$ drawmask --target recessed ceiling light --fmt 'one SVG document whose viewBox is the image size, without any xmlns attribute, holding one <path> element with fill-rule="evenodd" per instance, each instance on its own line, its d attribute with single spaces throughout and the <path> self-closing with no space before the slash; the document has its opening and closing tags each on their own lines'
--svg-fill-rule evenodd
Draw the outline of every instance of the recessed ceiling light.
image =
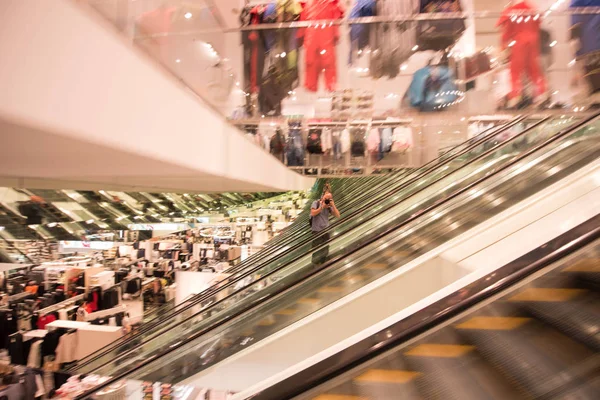
<svg viewBox="0 0 600 400">
<path fill-rule="evenodd" d="M 176 59 L 175 61 L 176 63 L 180 63 L 182 61 L 180 59 Z"/>
<path fill-rule="evenodd" d="M 190 12 L 188 12 L 184 14 L 184 17 L 187 19 L 189 19 L 194 15 Z"/>
</svg>

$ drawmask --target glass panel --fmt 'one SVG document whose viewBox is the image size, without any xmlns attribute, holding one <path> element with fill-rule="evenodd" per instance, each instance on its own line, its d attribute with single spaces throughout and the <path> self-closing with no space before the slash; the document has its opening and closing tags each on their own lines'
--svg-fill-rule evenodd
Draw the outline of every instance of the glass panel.
<svg viewBox="0 0 600 400">
<path fill-rule="evenodd" d="M 361 217 L 352 222 L 360 225 L 349 233 L 337 238 L 336 232 L 343 232 L 343 226 L 336 227 L 331 235 L 334 240 L 327 245 L 321 247 L 319 242 L 305 245 L 304 254 L 300 259 L 267 276 L 269 269 L 265 268 L 246 278 L 233 288 L 227 288 L 212 299 L 209 304 L 216 303 L 206 311 L 196 315 L 184 323 L 174 327 L 170 324 L 164 327 L 169 333 L 150 341 L 146 338 L 138 349 L 159 349 L 175 338 L 188 337 L 191 332 L 207 327 L 219 319 L 220 311 L 225 311 L 229 316 L 233 310 L 249 306 L 264 299 L 269 293 L 273 293 L 293 280 L 298 278 L 315 268 L 315 263 L 319 263 L 358 248 L 366 241 L 384 230 L 398 225 L 415 213 L 447 197 L 482 177 L 487 176 L 518 157 L 518 143 L 528 142 L 532 144 L 547 138 L 573 122 L 565 118 L 547 122 L 506 143 L 495 151 L 463 168 L 458 168 L 447 165 L 442 170 L 450 169 L 455 171 L 441 178 L 438 183 L 426 185 L 429 175 L 419 184 L 406 188 L 409 194 L 416 193 L 415 198 L 409 201 L 399 202 L 388 211 L 374 218 Z M 102 361 L 114 364 L 118 354 L 110 354 L 97 362 L 90 364 L 80 371 L 96 369 Z M 100 370 L 107 374 L 112 374 L 111 364 Z M 368 213 L 376 213 L 380 207 L 372 207 L 376 210 L 364 211 Z M 389 203 L 397 202 L 399 198 L 390 198 Z M 133 362 L 136 358 L 130 358 L 124 363 Z M 424 243 L 423 252 L 428 247 Z M 148 353 L 142 350 L 143 354 L 147 357 Z M 415 252 L 411 250 L 410 255 L 414 256 Z M 419 192 L 421 186 L 427 187 Z M 278 267 L 276 262 L 272 268 Z M 126 353 L 120 357 L 126 358 Z"/>
<path fill-rule="evenodd" d="M 562 393 L 565 398 L 594 398 L 600 389 L 597 383 L 597 370 L 589 369 L 598 355 L 592 334 L 585 331 L 585 317 L 593 314 L 594 303 L 597 303 L 597 288 L 588 280 L 597 268 L 596 260 L 600 257 L 600 243 L 598 241 L 547 268 L 535 279 L 517 284 L 489 305 L 475 307 L 457 319 L 433 329 L 419 340 L 408 345 L 402 344 L 302 395 L 294 398 L 299 400 L 318 399 L 336 395 L 355 396 L 359 398 L 389 398 L 383 394 L 401 392 L 409 398 L 418 398 L 432 390 L 447 394 L 443 397 L 466 399 L 512 399 L 523 398 L 522 393 L 527 392 L 532 397 L 540 397 L 549 392 Z M 450 357 L 442 357 L 443 351 L 453 351 Z M 537 365 L 534 370 L 528 365 Z"/>
<path fill-rule="evenodd" d="M 399 267 L 452 238 L 566 176 L 600 156 L 600 125 L 596 122 L 547 145 L 542 149 L 503 170 L 490 179 L 480 183 L 400 229 L 360 249 L 350 257 L 282 294 L 274 297 L 260 307 L 202 335 L 201 327 L 220 317 L 215 312 L 204 314 L 203 319 L 186 321 L 187 334 L 182 325 L 165 334 L 165 346 L 149 353 L 144 351 L 158 343 L 142 343 L 138 350 L 143 354 L 141 358 L 129 356 L 126 360 L 119 360 L 119 365 L 109 365 L 96 370 L 98 374 L 115 375 L 126 372 L 143 360 L 152 360 L 149 364 L 128 375 L 134 378 L 176 382 L 190 376 L 273 333 L 379 277 Z M 273 277 L 262 283 L 269 286 L 256 296 L 263 298 L 266 294 L 288 286 L 297 276 L 293 273 L 288 273 L 280 279 Z M 247 306 L 238 301 L 227 304 L 226 311 L 228 315 L 235 315 L 236 311 Z M 451 180 L 439 192 L 445 199 L 456 184 Z M 178 348 L 178 343 L 195 331 L 198 338 Z M 478 178 L 486 176 L 489 171 L 479 169 Z M 169 355 L 153 360 L 166 350 Z"/>
<path fill-rule="evenodd" d="M 355 207 L 347 211 L 353 211 L 365 205 L 365 200 L 358 201 L 362 198 L 369 202 L 376 201 L 378 196 L 385 200 L 386 193 L 402 184 L 409 178 L 413 178 L 425 173 L 427 167 L 432 168 L 437 164 L 443 162 L 473 146 L 480 140 L 486 139 L 485 135 L 488 131 L 468 141 L 448 152 L 439 160 L 431 163 L 419 170 L 409 174 L 405 172 L 388 176 L 384 178 L 371 177 L 352 179 L 350 185 L 346 179 L 335 179 L 331 181 L 333 193 L 341 193 L 341 197 L 336 195 L 336 201 L 340 210 L 345 214 L 344 198 L 349 198 Z M 265 262 L 272 258 L 275 249 L 272 245 L 268 250 L 262 251 L 255 257 L 227 271 L 235 276 L 245 272 L 248 267 L 254 264 Z M 296 224 L 294 232 L 288 235 L 288 240 L 280 245 L 287 246 L 285 250 L 288 254 L 292 251 L 293 247 L 298 245 L 302 239 L 313 235 L 306 228 L 306 224 Z M 165 313 L 176 313 L 190 306 L 195 300 L 191 300 L 179 305 L 175 310 L 167 307 L 161 308 L 161 316 L 160 327 L 164 325 L 165 320 L 171 316 Z M 125 341 L 130 341 L 129 336 L 110 345 L 104 352 L 119 346 Z M 534 123 L 536 119 L 532 118 L 521 122 L 518 128 L 526 127 Z M 86 364 L 91 358 L 96 358 L 99 354 L 93 354 L 85 359 L 81 360 L 76 367 Z M 149 330 L 151 326 L 144 326 L 143 331 Z M 146 317 L 146 322 L 152 319 Z M 385 192 L 379 189 L 385 188 Z M 370 188 L 365 191 L 365 187 Z"/>
<path fill-rule="evenodd" d="M 302 233 L 294 235 L 285 247 L 273 248 L 270 252 L 262 251 L 262 257 L 252 260 L 254 263 L 263 262 L 265 263 L 271 260 L 277 260 L 280 267 L 287 259 L 293 259 L 294 255 L 310 250 L 309 243 L 300 248 L 301 243 L 314 236 L 305 226 L 301 226 L 298 230 Z M 395 189 L 404 185 L 406 180 L 401 179 L 405 175 L 400 175 L 397 181 L 390 179 L 385 179 L 382 181 L 386 190 L 385 192 L 379 191 L 379 186 L 372 187 L 365 191 L 364 185 L 358 185 L 357 187 L 362 193 L 360 198 L 367 199 L 362 201 L 354 201 L 356 209 L 364 208 L 366 202 L 371 203 L 377 201 L 381 201 L 385 204 L 392 204 L 389 195 L 391 189 Z M 448 173 L 459 167 L 458 163 L 448 170 L 448 165 L 443 165 L 444 161 L 476 144 L 478 138 L 474 138 L 473 140 L 462 145 L 444 155 L 439 161 L 440 167 L 439 171 Z M 481 138 L 489 141 L 488 144 L 482 144 L 472 149 L 471 153 L 473 157 L 499 143 L 499 140 L 506 140 L 512 136 L 508 134 L 499 134 Z M 535 120 L 526 120 L 510 126 L 512 130 L 516 134 L 535 122 Z M 227 281 L 231 282 L 236 278 L 246 273 L 246 264 L 242 267 L 233 269 L 227 272 L 234 274 Z M 252 283 L 255 279 L 245 279 L 234 286 L 230 287 L 228 292 L 220 292 L 223 293 L 230 293 Z M 172 310 L 175 314 L 190 307 L 192 305 L 197 303 L 197 301 L 192 300 L 178 306 L 176 310 Z M 142 332 L 144 339 L 157 331 L 145 326 L 146 329 Z M 417 171 L 409 175 L 406 179 L 420 177 L 426 170 L 424 166 L 423 171 Z M 167 315 L 161 314 L 161 319 L 159 329 L 163 329 L 167 326 L 166 321 Z M 272 270 L 272 266 L 270 269 L 263 268 L 254 276 L 259 277 Z M 186 319 L 190 314 L 185 314 L 177 316 L 173 324 L 185 317 Z M 347 225 L 346 229 L 361 223 L 361 220 L 355 220 L 353 225 Z M 334 193 L 336 193 L 335 188 L 337 183 L 346 183 L 345 179 L 338 182 L 333 182 Z M 203 308 L 211 304 L 214 300 L 209 300 L 203 304 Z M 88 360 L 83 360 L 78 364 L 82 367 Z M 462 162 L 468 162 L 469 158 L 463 158 Z M 110 347 L 114 348 L 120 343 L 116 343 Z M 346 188 L 343 188 L 342 194 L 346 193 Z M 371 178 L 365 178 L 366 181 L 374 180 Z M 434 162 L 431 168 L 439 164 Z M 323 234 L 322 236 L 327 242 L 327 238 Z M 98 355 L 92 355 L 94 359 Z M 224 296 L 220 293 L 219 298 Z M 358 198 L 353 196 L 355 200 Z M 95 361 L 93 365 L 97 365 Z"/>
</svg>

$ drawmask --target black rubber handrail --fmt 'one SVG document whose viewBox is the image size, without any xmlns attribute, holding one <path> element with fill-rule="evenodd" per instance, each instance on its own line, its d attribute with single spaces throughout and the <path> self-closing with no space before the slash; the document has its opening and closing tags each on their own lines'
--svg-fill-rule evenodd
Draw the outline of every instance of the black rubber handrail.
<svg viewBox="0 0 600 400">
<path fill-rule="evenodd" d="M 494 137 L 501 132 L 512 127 L 524 119 L 526 117 L 520 117 L 504 125 L 489 130 L 496 131 L 493 135 L 487 131 L 473 138 L 473 142 L 469 146 L 468 141 L 463 145 L 467 144 L 465 148 L 456 154 L 443 156 L 426 164 L 423 168 L 428 168 L 413 178 L 405 182 L 384 196 L 391 196 L 419 180 L 425 175 L 443 163 L 461 156 L 467 153 L 487 140 Z M 208 288 L 200 294 L 188 300 L 188 305 L 183 308 L 180 305 L 178 310 L 169 316 L 169 318 L 173 317 L 207 299 L 222 290 L 244 279 L 249 275 L 264 267 L 264 264 L 256 266 L 242 275 L 234 278 L 227 278 L 229 283 L 219 287 L 220 282 Z M 124 345 L 135 339 L 140 335 L 146 333 L 157 326 L 159 324 L 154 324 L 141 331 L 124 341 L 114 345 L 110 345 L 109 349 L 105 348 L 102 353 L 83 360 L 83 363 L 78 363 L 74 365 L 72 370 L 76 370 L 96 360 L 117 347 Z M 483 152 L 478 156 L 468 162 L 474 162 L 481 158 L 486 156 L 500 147 L 517 139 L 522 135 L 534 129 L 550 118 L 541 119 L 529 128 L 509 139 Z M 304 256 L 304 253 L 299 255 L 285 264 L 278 267 L 263 277 L 264 278 L 292 263 Z M 295 249 L 308 243 L 314 239 L 315 235 L 307 235 L 308 239 L 298 244 Z M 348 221 L 351 217 L 363 212 L 369 204 L 349 216 L 343 220 Z M 396 205 L 391 204 L 379 213 L 385 212 Z M 404 201 L 418 193 L 416 192 L 400 201 Z M 234 295 L 245 288 L 242 288 L 230 295 Z M 453 172 L 465 167 L 461 166 Z M 440 177 L 434 183 L 444 178 Z M 203 310 L 199 312 L 204 312 L 207 310 Z"/>
<path fill-rule="evenodd" d="M 367 241 L 361 246 L 350 251 L 346 254 L 335 258 L 327 262 L 303 276 L 270 294 L 269 298 L 288 292 L 296 286 L 301 284 L 330 267 L 342 259 L 354 253 L 412 222 L 421 216 L 453 200 L 474 187 L 512 167 L 523 159 L 562 138 L 578 130 L 596 118 L 600 112 L 554 135 L 550 138 L 520 155 L 513 160 L 492 173 L 479 179 L 454 193 L 415 213 L 409 218 L 396 226 L 390 227 Z M 77 398 L 84 398 L 122 379 L 127 375 L 144 367 L 152 362 L 173 352 L 188 344 L 209 332 L 222 326 L 231 320 L 240 316 L 258 307 L 266 299 L 260 299 L 257 303 L 247 305 L 237 312 L 229 315 L 210 327 L 206 327 L 172 346 L 140 362 L 130 370 L 111 378 L 97 387 L 87 391 Z M 508 143 L 521 136 L 518 135 L 503 143 Z M 265 279 L 268 275 L 262 278 Z"/>
<path fill-rule="evenodd" d="M 592 218 L 489 274 L 447 296 L 437 302 L 319 362 L 249 397 L 254 400 L 278 400 L 291 399 L 345 373 L 417 337 L 458 316 L 478 304 L 495 296 L 526 278 L 592 243 L 600 238 L 600 214 Z M 465 298 L 465 289 L 468 294 Z"/>
</svg>

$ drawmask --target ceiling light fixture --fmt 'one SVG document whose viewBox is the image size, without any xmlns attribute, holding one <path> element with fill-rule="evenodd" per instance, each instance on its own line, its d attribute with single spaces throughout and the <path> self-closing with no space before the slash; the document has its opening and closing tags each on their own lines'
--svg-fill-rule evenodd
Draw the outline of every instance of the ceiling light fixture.
<svg viewBox="0 0 600 400">
<path fill-rule="evenodd" d="M 185 13 L 184 17 L 187 19 L 188 19 L 192 18 L 193 14 L 190 12 L 186 12 L 188 13 Z"/>
</svg>

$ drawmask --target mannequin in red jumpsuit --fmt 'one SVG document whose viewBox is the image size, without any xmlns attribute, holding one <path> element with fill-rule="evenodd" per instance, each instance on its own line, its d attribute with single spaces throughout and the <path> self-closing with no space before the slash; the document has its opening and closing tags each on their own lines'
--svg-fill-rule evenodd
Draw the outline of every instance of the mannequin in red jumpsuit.
<svg viewBox="0 0 600 400">
<path fill-rule="evenodd" d="M 546 91 L 546 82 L 540 67 L 540 16 L 535 14 L 535 9 L 524 0 L 517 0 L 504 10 L 497 24 L 502 30 L 502 51 L 509 47 L 511 51 L 510 55 L 511 91 L 509 95 L 509 103 L 516 103 L 522 95 L 523 89 L 522 81 L 523 73 L 526 74 L 535 87 L 535 97 L 538 102 Z M 513 14 L 526 13 L 531 15 L 516 16 Z"/>
<path fill-rule="evenodd" d="M 298 31 L 298 38 L 304 39 L 304 43 L 306 62 L 306 69 L 304 86 L 307 90 L 315 92 L 318 90 L 318 81 L 322 71 L 325 78 L 325 84 L 328 91 L 335 90 L 337 81 L 336 60 L 336 47 L 339 37 L 338 25 L 318 24 Z M 309 0 L 305 6 L 301 14 L 301 20 L 326 20 L 343 18 L 343 10 L 338 0 Z"/>
</svg>

